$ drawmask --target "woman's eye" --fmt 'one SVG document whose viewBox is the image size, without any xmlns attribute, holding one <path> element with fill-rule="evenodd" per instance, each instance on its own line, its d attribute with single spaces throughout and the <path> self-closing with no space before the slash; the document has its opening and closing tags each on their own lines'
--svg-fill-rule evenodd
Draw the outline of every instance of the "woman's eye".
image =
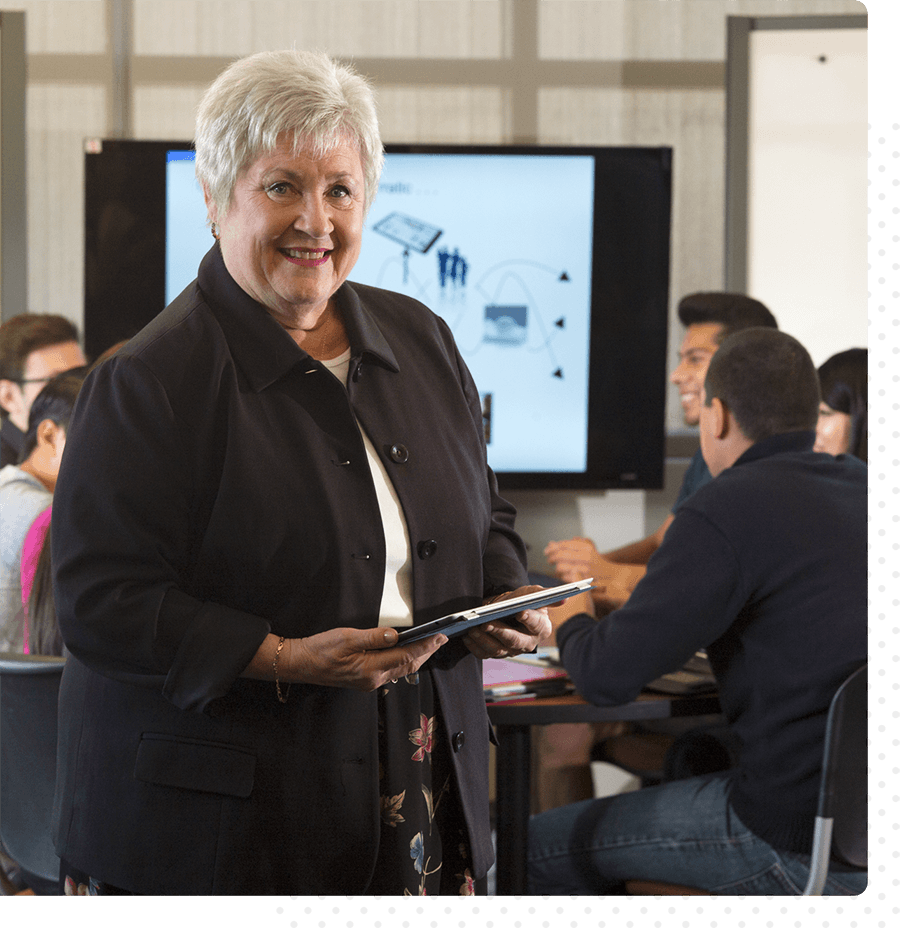
<svg viewBox="0 0 900 928">
<path fill-rule="evenodd" d="M 267 187 L 267 193 L 279 196 L 287 194 L 290 186 L 285 182 L 277 182 Z"/>
<path fill-rule="evenodd" d="M 350 192 L 346 186 L 342 185 L 337 185 L 332 188 L 331 195 L 340 198 L 350 196 Z"/>
</svg>

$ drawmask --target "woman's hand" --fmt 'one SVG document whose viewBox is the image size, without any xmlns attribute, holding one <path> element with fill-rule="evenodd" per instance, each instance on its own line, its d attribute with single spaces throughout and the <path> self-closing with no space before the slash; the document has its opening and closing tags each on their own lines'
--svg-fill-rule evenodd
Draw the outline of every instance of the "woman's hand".
<svg viewBox="0 0 900 928">
<path fill-rule="evenodd" d="M 302 683 L 373 691 L 386 683 L 417 671 L 426 660 L 448 640 L 446 636 L 437 634 L 401 647 L 397 646 L 398 633 L 395 629 L 377 627 L 368 629 L 336 628 L 306 638 L 286 639 L 277 660 L 278 681 L 283 684 Z M 274 676 L 274 659 L 279 637 L 270 633 L 243 675 L 257 679 L 272 680 Z"/>
<path fill-rule="evenodd" d="M 467 648 L 478 657 L 483 659 L 512 656 L 530 652 L 549 637 L 551 630 L 547 607 L 539 609 L 525 610 L 515 616 L 515 621 L 525 628 L 518 630 L 500 620 L 486 623 L 471 630 L 462 639 Z M 523 587 L 496 597 L 493 602 L 499 601 L 543 589 L 541 586 L 534 585 Z"/>
<path fill-rule="evenodd" d="M 448 640 L 446 636 L 439 634 L 401 647 L 397 646 L 398 634 L 395 629 L 379 627 L 370 629 L 337 628 L 306 638 L 292 640 L 289 664 L 297 682 L 373 691 L 386 683 L 415 672 Z"/>
</svg>

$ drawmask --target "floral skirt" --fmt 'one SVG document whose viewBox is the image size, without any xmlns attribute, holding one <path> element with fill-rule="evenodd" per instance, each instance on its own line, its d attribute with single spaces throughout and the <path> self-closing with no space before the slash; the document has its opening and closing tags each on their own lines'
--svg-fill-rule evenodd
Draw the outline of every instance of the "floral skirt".
<svg viewBox="0 0 900 928">
<path fill-rule="evenodd" d="M 378 689 L 378 734 L 381 819 L 379 849 L 372 880 L 365 891 L 366 895 L 472 895 L 485 893 L 486 879 L 473 879 L 467 833 L 450 757 L 449 741 L 443 728 L 430 671 L 420 671 Z M 63 893 L 67 895 L 118 895 L 130 893 L 78 871 L 64 860 L 62 870 Z"/>
<path fill-rule="evenodd" d="M 443 730 L 430 673 L 422 670 L 379 689 L 379 772 L 381 803 L 381 836 L 374 876 L 367 893 L 374 895 L 475 895 L 477 885 L 472 875 L 467 832 L 455 783 L 449 751 L 449 740 Z"/>
</svg>

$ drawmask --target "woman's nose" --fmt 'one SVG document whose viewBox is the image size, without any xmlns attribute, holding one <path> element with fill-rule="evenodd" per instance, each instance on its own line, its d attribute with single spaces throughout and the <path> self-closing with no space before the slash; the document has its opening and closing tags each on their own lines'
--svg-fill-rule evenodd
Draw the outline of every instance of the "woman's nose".
<svg viewBox="0 0 900 928">
<path fill-rule="evenodd" d="M 330 213 L 327 205 L 316 200 L 306 200 L 301 205 L 295 218 L 294 227 L 298 230 L 315 239 L 321 239 L 330 235 L 334 228 Z"/>
</svg>

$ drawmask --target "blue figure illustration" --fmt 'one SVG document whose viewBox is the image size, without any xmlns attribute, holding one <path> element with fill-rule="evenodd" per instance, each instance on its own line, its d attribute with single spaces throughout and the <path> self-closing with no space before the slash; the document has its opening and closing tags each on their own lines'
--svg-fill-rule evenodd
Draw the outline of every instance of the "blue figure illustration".
<svg viewBox="0 0 900 928">
<path fill-rule="evenodd" d="M 437 253 L 439 268 L 439 274 L 440 286 L 443 290 L 446 285 L 446 281 L 448 270 L 448 263 L 450 256 L 446 248 L 441 248 Z"/>
</svg>

